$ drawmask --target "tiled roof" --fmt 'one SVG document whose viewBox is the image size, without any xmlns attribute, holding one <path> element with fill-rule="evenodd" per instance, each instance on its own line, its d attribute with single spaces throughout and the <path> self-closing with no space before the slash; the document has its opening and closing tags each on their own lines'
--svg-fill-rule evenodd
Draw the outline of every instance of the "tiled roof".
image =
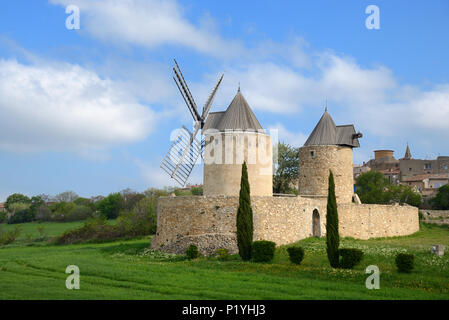
<svg viewBox="0 0 449 320">
<path fill-rule="evenodd" d="M 439 179 L 449 179 L 449 174 L 420 174 L 422 175 L 417 175 L 405 178 L 401 181 L 406 182 L 411 182 L 422 181 L 426 179 L 434 180 Z"/>
</svg>

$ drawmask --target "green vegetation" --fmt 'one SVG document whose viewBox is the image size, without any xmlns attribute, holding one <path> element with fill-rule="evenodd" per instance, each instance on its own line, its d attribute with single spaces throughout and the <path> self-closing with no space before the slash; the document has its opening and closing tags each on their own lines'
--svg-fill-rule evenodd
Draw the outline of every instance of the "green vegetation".
<svg viewBox="0 0 449 320">
<path fill-rule="evenodd" d="M 63 234 L 64 232 L 78 228 L 82 226 L 84 222 L 82 221 L 77 221 L 75 222 L 44 222 L 40 223 L 36 222 L 29 223 L 0 225 L 0 229 L 4 232 L 10 232 L 18 227 L 20 228 L 20 232 L 14 244 L 15 246 L 19 245 L 23 245 L 34 244 L 40 242 L 44 245 L 43 241 L 46 243 L 53 240 L 54 238 Z M 113 225 L 116 223 L 116 220 L 108 220 L 107 223 Z"/>
<path fill-rule="evenodd" d="M 326 225 L 326 236 L 327 254 L 330 265 L 334 268 L 338 268 L 339 264 L 339 243 L 340 239 L 339 236 L 338 213 L 336 199 L 334 178 L 331 170 L 329 175 L 328 190 L 327 206 Z"/>
<path fill-rule="evenodd" d="M 191 260 L 194 259 L 198 258 L 199 254 L 199 251 L 197 246 L 193 244 L 192 244 L 187 248 L 186 253 L 186 257 Z"/>
<path fill-rule="evenodd" d="M 420 193 L 414 191 L 410 186 L 400 185 L 392 185 L 387 178 L 385 178 L 381 172 L 375 171 L 369 171 L 361 174 L 356 181 L 356 191 L 362 203 L 373 204 L 405 203 L 410 205 L 419 207 L 422 203 L 422 197 Z"/>
<path fill-rule="evenodd" d="M 97 218 L 91 218 L 86 221 L 83 226 L 76 229 L 66 231 L 55 239 L 55 243 L 60 244 L 67 244 L 89 242 L 98 242 L 109 241 L 120 238 L 129 238 L 147 235 L 154 234 L 156 230 L 156 216 L 152 213 L 152 208 L 148 203 L 149 200 L 144 198 L 136 204 L 136 210 L 132 211 L 122 211 L 117 219 L 117 223 L 114 225 L 108 224 L 106 219 L 103 215 Z"/>
<path fill-rule="evenodd" d="M 431 245 L 437 243 L 449 246 L 449 228 L 423 224 L 418 233 L 409 236 L 384 239 L 362 240 L 342 238 L 339 245 L 343 248 L 358 248 L 364 252 L 364 260 L 352 270 L 334 269 L 328 265 L 325 238 L 309 238 L 292 245 L 277 248 L 272 262 L 261 264 L 242 261 L 238 255 L 233 255 L 226 262 L 214 257 L 202 257 L 190 261 L 183 256 L 148 250 L 150 237 L 135 240 L 119 241 L 97 244 L 18 246 L 14 243 L 0 248 L 0 299 L 288 299 L 449 299 L 449 256 L 438 257 L 430 253 Z M 406 252 L 413 253 L 415 257 L 415 267 L 411 273 L 398 273 L 395 264 L 396 254 Z M 66 267 L 74 264 L 80 268 L 81 280 L 81 290 L 69 290 L 65 289 Z M 369 265 L 377 265 L 381 272 L 379 290 L 368 290 L 365 286 L 366 275 L 365 268 Z M 300 246 L 306 251 L 301 265 L 291 264 L 287 248 Z M 24 231 L 29 224 L 22 224 Z M 71 223 L 55 223 L 60 226 Z M 31 223 L 33 230 L 38 225 Z"/>
<path fill-rule="evenodd" d="M 449 210 L 449 185 L 446 184 L 438 189 L 438 193 L 437 194 L 432 200 L 432 207 L 435 209 L 445 210 Z"/>
<path fill-rule="evenodd" d="M 253 239 L 253 214 L 251 204 L 250 193 L 250 189 L 246 162 L 244 162 L 242 166 L 242 170 L 240 190 L 239 201 L 239 205 L 236 217 L 237 237 L 237 242 L 239 253 L 243 260 L 247 261 L 251 259 L 251 246 Z"/>
<path fill-rule="evenodd" d="M 396 256 L 395 262 L 399 272 L 409 273 L 413 270 L 414 266 L 414 254 L 400 253 Z"/>
<path fill-rule="evenodd" d="M 304 257 L 304 249 L 301 247 L 293 247 L 295 246 L 287 248 L 288 255 L 291 262 L 298 265 L 301 264 L 302 261 Z"/>
<path fill-rule="evenodd" d="M 5 231 L 4 231 L 0 229 L 0 245 L 6 245 L 15 242 L 21 231 L 21 230 L 20 226 L 16 226 L 13 230 Z"/>
<path fill-rule="evenodd" d="M 229 250 L 224 248 L 219 248 L 221 249 L 217 249 L 215 254 L 217 258 L 221 261 L 226 261 L 230 259 L 230 257 Z"/>
<path fill-rule="evenodd" d="M 273 193 L 292 194 L 297 194 L 296 184 L 297 184 L 299 164 L 299 154 L 298 149 L 284 143 L 278 143 L 278 157 L 277 166 L 275 172 L 273 176 Z"/>
<path fill-rule="evenodd" d="M 259 240 L 261 241 L 255 241 L 252 243 L 251 250 L 252 250 L 251 255 L 252 261 L 257 262 L 269 262 L 273 260 L 275 251 L 276 244 L 274 242 L 263 240 Z"/>
<path fill-rule="evenodd" d="M 358 249 L 350 248 L 345 248 L 343 249 L 339 249 L 339 253 L 341 257 L 341 261 L 339 263 L 340 267 L 346 269 L 352 269 L 361 262 L 361 261 L 363 257 L 363 251 Z"/>
</svg>

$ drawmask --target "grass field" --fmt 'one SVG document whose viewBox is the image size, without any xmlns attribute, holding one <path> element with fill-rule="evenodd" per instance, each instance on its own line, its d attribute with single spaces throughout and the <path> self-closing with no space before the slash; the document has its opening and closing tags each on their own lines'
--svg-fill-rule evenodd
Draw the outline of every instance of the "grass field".
<svg viewBox="0 0 449 320">
<path fill-rule="evenodd" d="M 298 266 L 289 263 L 286 247 L 278 248 L 273 262 L 269 264 L 259 264 L 241 261 L 234 255 L 230 261 L 223 262 L 213 258 L 201 258 L 189 261 L 180 256 L 150 253 L 146 251 L 151 239 L 147 238 L 98 244 L 88 244 L 57 246 L 42 243 L 16 244 L 0 247 L 0 299 L 449 299 L 449 255 L 437 257 L 430 254 L 430 246 L 437 243 L 449 246 L 449 228 L 432 225 L 422 225 L 420 232 L 410 236 L 385 239 L 365 240 L 343 239 L 340 247 L 357 247 L 365 251 L 365 259 L 353 270 L 334 270 L 329 267 L 325 250 L 325 240 L 312 238 L 300 241 L 300 245 L 304 247 L 306 255 L 302 264 Z M 397 253 L 406 251 L 415 253 L 415 270 L 410 274 L 401 274 L 396 271 L 393 259 Z M 373 263 L 381 269 L 380 290 L 368 290 L 365 286 L 365 268 Z M 68 290 L 65 286 L 66 277 L 65 270 L 68 265 L 76 265 L 80 268 L 81 290 Z M 69 225 L 47 227 L 55 236 Z"/>
<path fill-rule="evenodd" d="M 41 234 L 37 228 L 42 226 L 44 235 L 44 240 L 63 234 L 65 231 L 77 228 L 83 225 L 85 221 L 76 221 L 74 222 L 66 222 L 62 223 L 50 222 L 37 222 L 17 224 L 0 224 L 0 229 L 7 231 L 13 230 L 15 227 L 20 226 L 21 232 L 17 240 L 12 246 L 23 245 L 32 242 L 41 242 Z M 111 224 L 115 224 L 115 220 L 108 220 L 107 222 Z"/>
</svg>

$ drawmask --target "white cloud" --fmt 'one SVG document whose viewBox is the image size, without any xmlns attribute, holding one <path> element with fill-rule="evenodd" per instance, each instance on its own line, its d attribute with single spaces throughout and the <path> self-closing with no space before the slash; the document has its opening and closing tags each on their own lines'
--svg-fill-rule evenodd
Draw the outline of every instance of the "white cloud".
<svg viewBox="0 0 449 320">
<path fill-rule="evenodd" d="M 100 152 L 106 148 L 119 144 L 134 142 L 145 138 L 154 126 L 155 113 L 150 109 L 138 103 L 116 83 L 108 79 L 102 79 L 95 73 L 76 65 L 69 64 L 45 65 L 26 65 L 13 60 L 0 60 L 0 118 L 2 122 L 0 129 L 0 148 L 15 151 L 74 151 L 83 155 Z"/>
<path fill-rule="evenodd" d="M 70 4 L 76 5 L 80 8 L 81 16 L 81 30 L 86 30 L 93 36 L 105 41 L 111 42 L 132 44 L 152 48 L 166 44 L 187 46 L 201 52 L 221 57 L 238 56 L 242 49 L 237 41 L 226 40 L 220 37 L 213 20 L 208 16 L 204 17 L 202 22 L 198 26 L 191 23 L 185 16 L 182 8 L 174 0 L 50 0 L 51 3 L 66 6 Z"/>
<path fill-rule="evenodd" d="M 135 164 L 140 170 L 143 179 L 148 185 L 148 186 L 160 188 L 167 187 L 182 187 L 173 179 L 171 179 L 169 175 L 159 167 L 135 157 L 133 160 Z M 187 184 L 203 184 L 203 165 L 195 165 L 187 181 Z"/>
<path fill-rule="evenodd" d="M 293 132 L 286 129 L 284 125 L 280 123 L 276 123 L 276 124 L 269 126 L 268 125 L 268 130 L 277 130 L 278 138 L 279 142 L 283 142 L 295 147 L 299 147 L 303 146 L 308 137 L 307 135 L 301 132 Z"/>
</svg>

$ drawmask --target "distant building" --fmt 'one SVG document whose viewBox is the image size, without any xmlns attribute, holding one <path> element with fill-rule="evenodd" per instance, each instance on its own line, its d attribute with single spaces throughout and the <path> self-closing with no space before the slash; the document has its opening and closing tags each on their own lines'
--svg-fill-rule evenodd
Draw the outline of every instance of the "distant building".
<svg viewBox="0 0 449 320">
<path fill-rule="evenodd" d="M 413 159 L 409 145 L 407 144 L 405 153 L 403 158 L 395 159 L 393 150 L 374 150 L 374 159 L 369 160 L 367 163 L 360 167 L 354 167 L 354 180 L 362 173 L 370 170 L 379 171 L 393 184 L 400 184 L 411 185 L 425 196 L 430 196 L 434 195 L 439 187 L 446 183 L 446 178 L 449 174 L 449 156 L 440 156 L 433 160 Z"/>
<path fill-rule="evenodd" d="M 449 174 L 424 174 L 418 175 L 408 177 L 402 180 L 401 183 L 402 184 L 410 186 L 420 193 L 425 197 L 431 197 L 435 196 L 439 188 L 449 183 Z"/>
<path fill-rule="evenodd" d="M 353 167 L 354 181 L 354 185 L 356 180 L 362 173 L 363 173 L 367 172 L 371 170 L 371 168 L 367 166 L 365 162 L 364 161 L 363 165 L 358 165 L 354 164 Z"/>
<path fill-rule="evenodd" d="M 6 212 L 5 203 L 3 202 L 1 203 L 0 204 L 0 212 Z"/>
</svg>

